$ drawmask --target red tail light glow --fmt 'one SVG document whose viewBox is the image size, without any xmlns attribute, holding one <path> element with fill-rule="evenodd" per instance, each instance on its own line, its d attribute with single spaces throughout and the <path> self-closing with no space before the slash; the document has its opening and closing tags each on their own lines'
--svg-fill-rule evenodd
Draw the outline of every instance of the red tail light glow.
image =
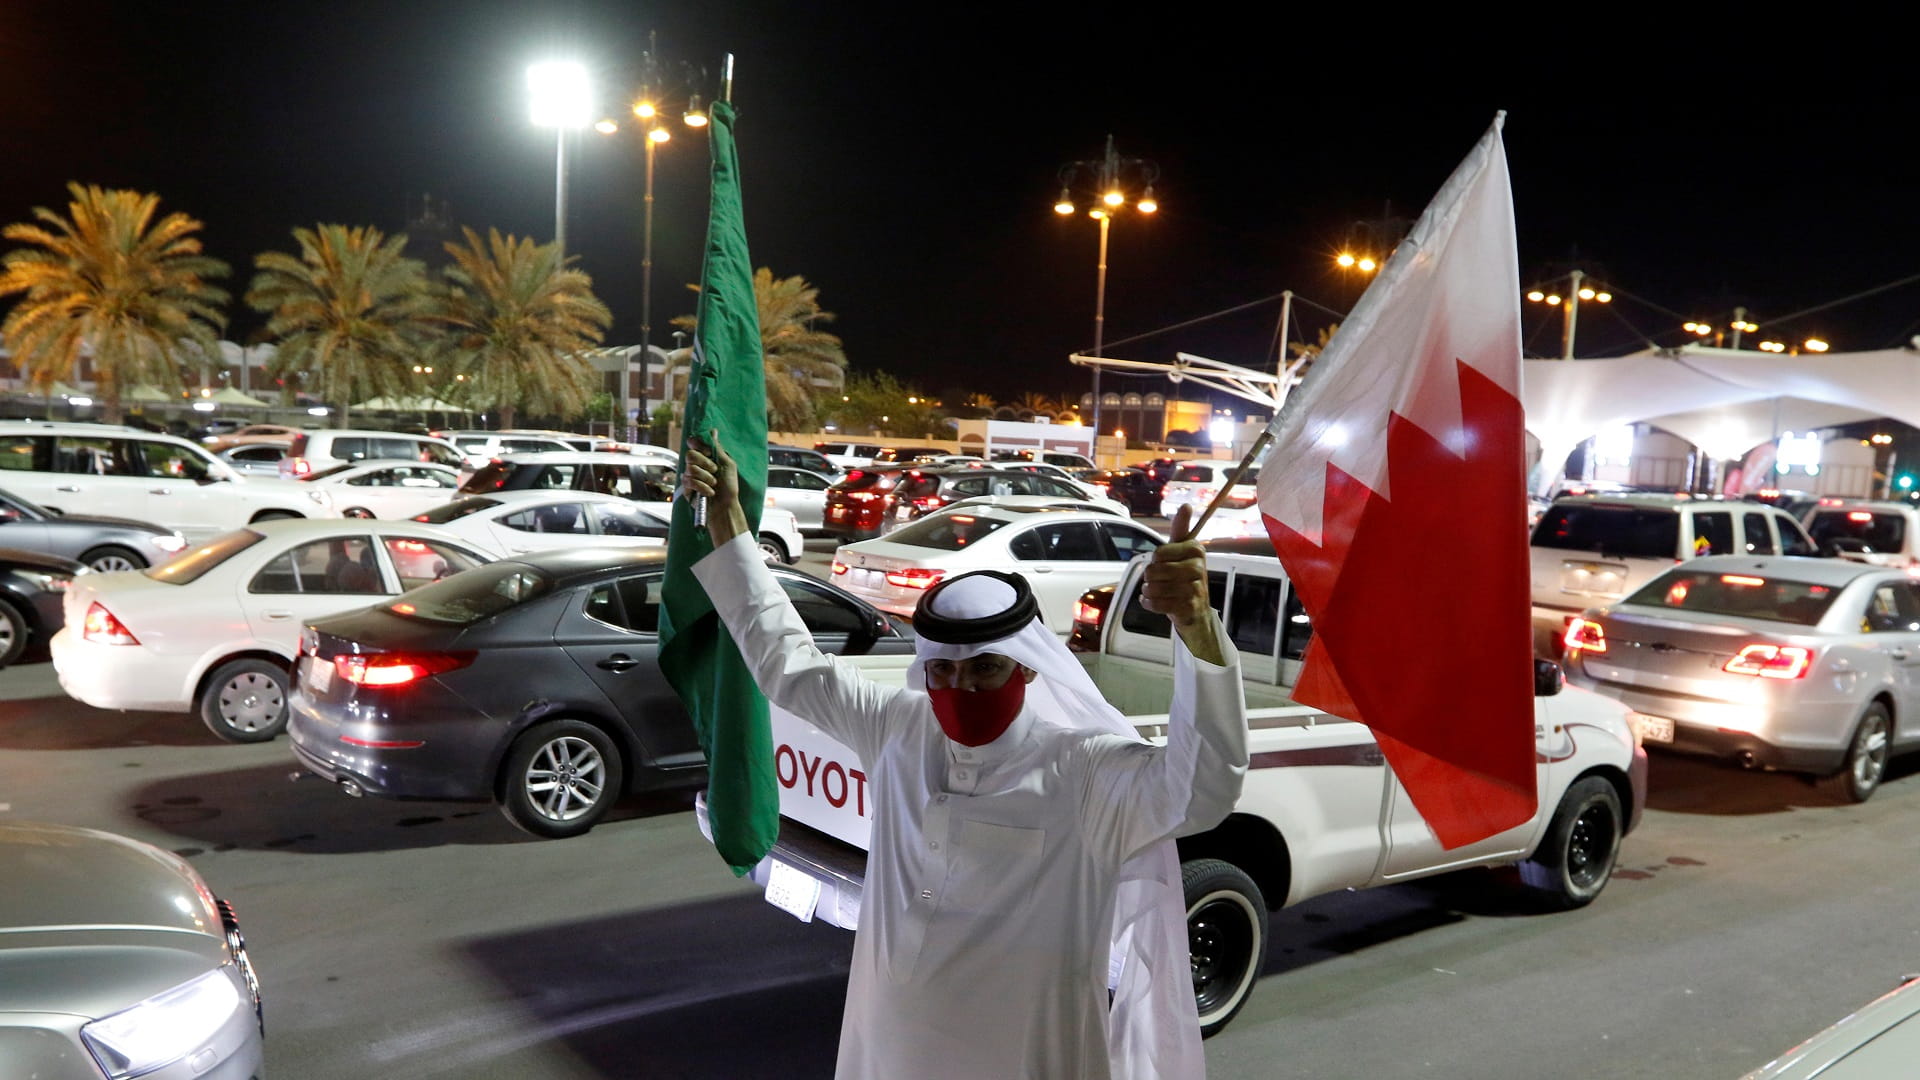
<svg viewBox="0 0 1920 1080">
<path fill-rule="evenodd" d="M 83 639 L 97 643 L 113 645 L 139 645 L 139 641 L 114 615 L 98 602 L 93 602 L 84 617 Z"/>
<path fill-rule="evenodd" d="M 854 491 L 850 492 L 846 492 L 845 496 L 848 500 L 856 502 L 871 502 L 881 499 L 883 496 L 877 493 L 869 491 Z"/>
<path fill-rule="evenodd" d="M 392 688 L 410 684 L 420 679 L 469 666 L 478 654 L 472 651 L 439 653 L 396 653 L 341 655 L 334 658 L 335 671 L 342 678 L 359 686 L 371 688 Z"/>
<path fill-rule="evenodd" d="M 307 477 L 312 471 L 312 465 L 310 461 L 301 457 L 289 458 L 289 468 L 296 477 Z"/>
<path fill-rule="evenodd" d="M 1725 664 L 1723 669 L 1729 673 L 1755 675 L 1766 678 L 1789 680 L 1804 677 L 1811 668 L 1812 650 L 1801 647 L 1755 643 L 1744 646 L 1736 656 Z"/>
<path fill-rule="evenodd" d="M 1103 619 L 1104 614 L 1103 610 L 1082 600 L 1076 601 L 1073 618 L 1076 623 L 1097 627 Z"/>
<path fill-rule="evenodd" d="M 1725 584 L 1739 586 L 1762 586 L 1766 584 L 1763 578 L 1744 575 L 1721 575 L 1721 581 Z"/>
<path fill-rule="evenodd" d="M 1857 511 L 1847 513 L 1848 520 L 1855 522 L 1872 522 L 1873 516 L 1870 512 Z"/>
<path fill-rule="evenodd" d="M 938 583 L 945 575 L 946 571 L 934 568 L 906 568 L 901 570 L 889 571 L 884 578 L 890 584 L 901 587 L 915 589 L 926 589 Z"/>
<path fill-rule="evenodd" d="M 831 572 L 836 575 L 841 575 L 845 574 L 849 571 L 850 567 L 846 564 L 838 560 L 834 560 L 831 565 Z"/>
<path fill-rule="evenodd" d="M 1582 650 L 1592 653 L 1598 654 L 1607 652 L 1604 630 L 1601 625 L 1590 620 L 1576 618 L 1569 623 L 1563 639 L 1563 645 L 1569 651 Z"/>
</svg>

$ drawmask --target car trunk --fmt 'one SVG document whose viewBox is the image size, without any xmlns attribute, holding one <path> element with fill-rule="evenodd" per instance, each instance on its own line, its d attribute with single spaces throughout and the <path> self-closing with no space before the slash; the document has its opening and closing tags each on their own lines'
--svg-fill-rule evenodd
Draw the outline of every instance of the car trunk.
<svg viewBox="0 0 1920 1080">
<path fill-rule="evenodd" d="M 945 553 L 937 550 L 879 540 L 840 550 L 835 561 L 848 568 L 846 572 L 833 574 L 834 583 L 864 598 L 894 604 L 913 605 L 926 590 L 890 583 L 886 580 L 889 573 L 924 568 L 928 557 Z"/>
<path fill-rule="evenodd" d="M 388 605 L 381 605 L 322 620 L 307 627 L 301 638 L 296 675 L 301 690 L 316 704 L 337 704 L 353 701 L 360 689 L 355 683 L 337 675 L 335 660 L 340 657 L 398 653 L 413 655 L 435 654 L 448 650 L 462 634 L 465 628 L 403 617 L 387 610 Z"/>
<path fill-rule="evenodd" d="M 1582 650 L 1582 663 L 1587 674 L 1601 682 L 1622 687 L 1724 700 L 1753 685 L 1753 679 L 1723 670 L 1745 645 L 1793 635 L 1793 628 L 1783 625 L 1778 635 L 1714 621 L 1715 615 L 1654 614 L 1616 608 L 1597 619 L 1605 638 L 1605 652 Z"/>
</svg>

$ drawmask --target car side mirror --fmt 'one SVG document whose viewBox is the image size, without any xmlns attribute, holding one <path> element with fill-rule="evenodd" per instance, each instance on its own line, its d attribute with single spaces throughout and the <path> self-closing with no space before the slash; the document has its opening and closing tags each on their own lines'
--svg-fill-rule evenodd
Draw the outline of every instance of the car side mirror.
<svg viewBox="0 0 1920 1080">
<path fill-rule="evenodd" d="M 1563 687 L 1565 682 L 1564 674 L 1559 664 L 1551 660 L 1534 658 L 1534 697 L 1548 697 L 1557 695 Z"/>
</svg>

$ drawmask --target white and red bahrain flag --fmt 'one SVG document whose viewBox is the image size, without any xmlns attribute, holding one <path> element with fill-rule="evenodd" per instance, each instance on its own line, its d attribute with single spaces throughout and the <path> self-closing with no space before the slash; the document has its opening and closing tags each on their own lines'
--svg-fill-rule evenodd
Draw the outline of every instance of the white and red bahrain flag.
<svg viewBox="0 0 1920 1080">
<path fill-rule="evenodd" d="M 1527 822 L 1536 810 L 1535 765 L 1517 251 L 1501 115 L 1443 186 L 1273 422 L 1274 443 L 1258 479 L 1259 503 L 1276 549 L 1310 616 L 1314 633 L 1294 696 L 1301 703 L 1369 725 L 1400 780 L 1444 847 L 1456 848 Z"/>
</svg>

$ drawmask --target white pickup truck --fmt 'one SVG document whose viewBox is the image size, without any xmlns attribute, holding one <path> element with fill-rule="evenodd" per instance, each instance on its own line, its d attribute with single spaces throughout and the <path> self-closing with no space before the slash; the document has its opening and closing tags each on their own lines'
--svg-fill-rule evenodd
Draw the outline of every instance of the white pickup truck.
<svg viewBox="0 0 1920 1080">
<path fill-rule="evenodd" d="M 1187 900 L 1194 985 L 1204 1035 L 1223 1029 L 1248 998 L 1265 957 L 1269 911 L 1338 890 L 1388 884 L 1464 868 L 1518 864 L 1524 880 L 1552 907 L 1584 906 L 1601 892 L 1611 874 L 1622 836 L 1637 823 L 1645 797 L 1646 759 L 1618 702 L 1563 684 L 1557 665 L 1535 661 L 1538 813 L 1525 825 L 1463 848 L 1444 851 L 1385 761 L 1368 728 L 1294 703 L 1288 695 L 1312 630 L 1269 543 L 1260 538 L 1209 544 L 1210 592 L 1241 657 L 1249 715 L 1251 761 L 1242 796 L 1233 814 L 1214 829 L 1178 840 Z M 802 718 L 775 708 L 773 730 L 783 821 L 778 845 L 753 873 L 771 901 L 799 916 L 849 928 L 857 926 L 871 807 L 864 770 L 854 754 Z M 1100 652 L 1079 654 L 1105 696 L 1149 738 L 1164 739 L 1172 677 L 1169 621 L 1137 603 L 1142 560 L 1134 562 L 1119 584 L 1099 636 Z M 877 681 L 902 685 L 909 656 L 846 657 Z"/>
</svg>

